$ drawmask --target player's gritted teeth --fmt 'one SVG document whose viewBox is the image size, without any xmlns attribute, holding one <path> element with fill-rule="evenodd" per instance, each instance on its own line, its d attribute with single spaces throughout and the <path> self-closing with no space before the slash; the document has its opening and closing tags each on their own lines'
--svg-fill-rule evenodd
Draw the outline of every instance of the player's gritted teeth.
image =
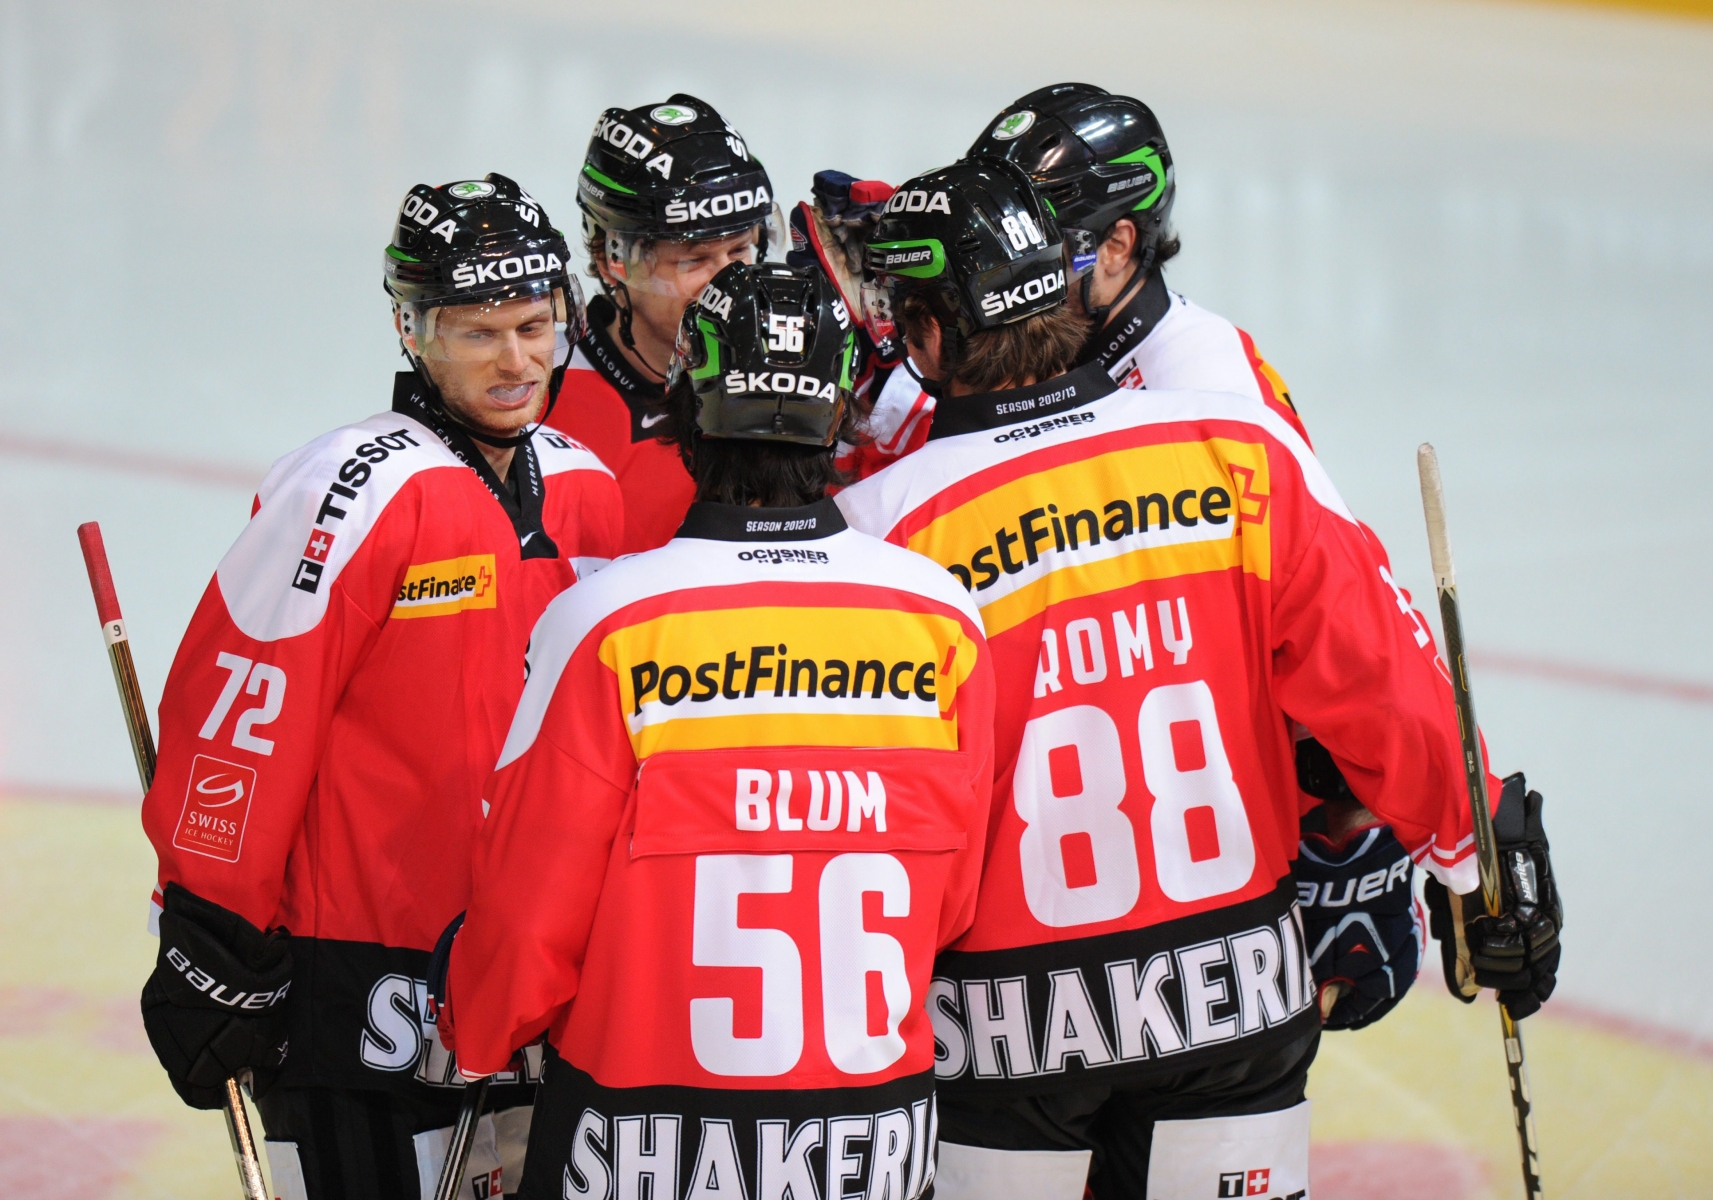
<svg viewBox="0 0 1713 1200">
<path fill-rule="evenodd" d="M 497 385 L 487 389 L 487 394 L 496 404 L 506 408 L 517 408 L 528 404 L 533 397 L 537 384 L 529 382 L 512 385 Z"/>
</svg>

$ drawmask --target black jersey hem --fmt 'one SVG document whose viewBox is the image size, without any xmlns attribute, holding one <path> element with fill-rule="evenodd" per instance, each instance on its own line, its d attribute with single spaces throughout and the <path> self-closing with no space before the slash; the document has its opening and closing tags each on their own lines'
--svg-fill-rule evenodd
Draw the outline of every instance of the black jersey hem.
<svg viewBox="0 0 1713 1200">
<path fill-rule="evenodd" d="M 651 1172 L 655 1197 L 704 1194 L 825 1196 L 918 1196 L 932 1177 L 937 1126 L 932 1073 L 927 1071 L 870 1085 L 827 1089 L 668 1086 L 606 1087 L 549 1048 L 532 1124 L 519 1200 L 558 1200 L 563 1195 L 640 1194 L 632 1175 Z"/>
<path fill-rule="evenodd" d="M 1293 878 L 1286 874 L 1268 894 L 1245 902 L 1136 930 L 1015 949 L 944 953 L 937 960 L 929 1010 L 935 1025 L 938 1087 L 948 1096 L 1043 1094 L 1103 1085 L 1129 1086 L 1261 1053 L 1319 1027 L 1313 979 L 1304 949 Z"/>
<path fill-rule="evenodd" d="M 426 1003 L 429 952 L 374 943 L 292 936 L 293 978 L 286 1005 L 290 1044 L 280 1086 L 376 1090 L 427 1097 L 459 1094 L 464 1086 L 453 1056 L 441 1045 Z M 496 1077 L 490 1103 L 494 1108 L 529 1102 L 541 1073 L 542 1049 L 534 1046 L 522 1056 L 523 1071 Z"/>
</svg>

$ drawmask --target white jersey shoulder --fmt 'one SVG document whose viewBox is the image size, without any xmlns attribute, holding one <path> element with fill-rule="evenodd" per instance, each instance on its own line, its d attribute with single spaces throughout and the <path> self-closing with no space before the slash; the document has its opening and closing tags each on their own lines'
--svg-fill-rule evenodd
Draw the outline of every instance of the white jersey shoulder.
<svg viewBox="0 0 1713 1200">
<path fill-rule="evenodd" d="M 593 451 L 565 433 L 543 426 L 531 439 L 543 476 L 551 476 L 569 471 L 593 470 L 612 476 L 612 472 Z"/>
<path fill-rule="evenodd" d="M 901 364 L 890 372 L 863 426 L 864 432 L 879 450 L 887 454 L 897 454 L 908 444 L 915 429 L 923 422 L 931 419 L 936 403 L 934 398 L 926 394 L 905 365 Z"/>
<path fill-rule="evenodd" d="M 1151 390 L 1191 390 L 1229 392 L 1260 402 L 1263 397 L 1237 328 L 1229 321 L 1174 292 L 1169 292 L 1170 306 L 1149 334 L 1133 349 L 1114 363 L 1109 373 L 1119 387 Z"/>
<path fill-rule="evenodd" d="M 558 595 L 547 607 L 531 632 L 526 684 L 496 769 L 513 762 L 532 746 L 567 663 L 592 630 L 624 607 L 661 595 L 764 582 L 796 582 L 873 585 L 880 580 L 888 588 L 920 595 L 960 611 L 981 629 L 979 613 L 969 595 L 951 575 L 929 559 L 848 528 L 828 537 L 802 541 L 758 542 L 676 538 L 660 548 L 622 557 Z"/>
<path fill-rule="evenodd" d="M 1082 407 L 1043 418 L 937 439 L 839 493 L 835 498 L 851 527 L 878 537 L 887 537 L 902 520 L 951 487 L 996 463 L 1044 448 L 1094 437 L 1119 429 L 1183 422 L 1233 422 L 1256 426 L 1282 444 L 1296 461 L 1316 502 L 1345 519 L 1354 521 L 1327 473 L 1301 436 L 1272 409 L 1240 394 L 1192 390 L 1150 391 L 1145 399 L 1129 389 L 1121 389 Z"/>
<path fill-rule="evenodd" d="M 332 587 L 394 497 L 414 475 L 424 470 L 447 467 L 468 470 L 428 428 L 404 414 L 385 412 L 326 434 L 275 462 L 258 491 L 259 509 L 218 566 L 216 576 L 229 616 L 242 633 L 261 642 L 297 636 L 314 628 L 325 614 Z"/>
</svg>

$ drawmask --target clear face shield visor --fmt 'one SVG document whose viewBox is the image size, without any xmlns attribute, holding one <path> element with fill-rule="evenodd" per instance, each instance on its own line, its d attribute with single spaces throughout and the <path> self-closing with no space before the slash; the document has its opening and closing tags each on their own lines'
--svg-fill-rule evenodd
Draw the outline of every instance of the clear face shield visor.
<svg viewBox="0 0 1713 1200">
<path fill-rule="evenodd" d="M 736 232 L 690 238 L 651 237 L 625 232 L 607 231 L 604 238 L 608 266 L 616 278 L 630 290 L 693 301 L 718 271 L 736 261 L 753 265 L 788 242 L 784 217 L 777 203 L 758 215 L 755 224 Z"/>
<path fill-rule="evenodd" d="M 535 361 L 550 371 L 566 363 L 572 345 L 585 333 L 583 296 L 575 279 L 567 278 L 558 286 L 513 298 L 484 300 L 468 304 L 425 307 L 406 303 L 397 307 L 401 333 L 407 347 L 424 361 L 467 364 Z"/>
</svg>

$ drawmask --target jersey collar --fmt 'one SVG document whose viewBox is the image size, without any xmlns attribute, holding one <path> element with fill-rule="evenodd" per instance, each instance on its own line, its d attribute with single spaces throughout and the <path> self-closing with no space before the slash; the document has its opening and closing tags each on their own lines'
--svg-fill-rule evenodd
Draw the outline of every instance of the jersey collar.
<svg viewBox="0 0 1713 1200">
<path fill-rule="evenodd" d="M 829 497 L 808 506 L 779 508 L 742 506 L 707 502 L 693 503 L 675 537 L 741 542 L 770 542 L 819 540 L 844 531 L 848 527 L 837 504 Z"/>
<path fill-rule="evenodd" d="M 607 332 L 607 327 L 617 315 L 616 305 L 605 295 L 598 295 L 588 303 L 587 331 L 578 344 L 597 373 L 634 409 L 641 403 L 658 402 L 664 395 L 663 385 L 645 378 L 633 367 Z"/>
<path fill-rule="evenodd" d="M 546 533 L 543 520 L 544 480 L 531 440 L 516 448 L 507 481 L 501 481 L 473 440 L 458 427 L 450 423 L 439 405 L 430 403 L 416 371 L 397 372 L 391 410 L 413 418 L 431 430 L 458 459 L 472 470 L 503 508 L 519 540 L 521 559 L 558 558 L 558 547 Z"/>
<path fill-rule="evenodd" d="M 1104 369 L 1108 370 L 1149 336 L 1171 307 L 1171 298 L 1160 269 L 1151 270 L 1140 289 L 1110 320 L 1103 329 L 1093 331 L 1079 356 L 1079 363 L 1097 362 Z"/>
<path fill-rule="evenodd" d="M 976 395 L 943 398 L 936 406 L 927 440 L 933 440 L 1021 423 L 1082 407 L 1116 391 L 1117 387 L 1098 363 L 1090 363 L 1039 384 Z"/>
</svg>

